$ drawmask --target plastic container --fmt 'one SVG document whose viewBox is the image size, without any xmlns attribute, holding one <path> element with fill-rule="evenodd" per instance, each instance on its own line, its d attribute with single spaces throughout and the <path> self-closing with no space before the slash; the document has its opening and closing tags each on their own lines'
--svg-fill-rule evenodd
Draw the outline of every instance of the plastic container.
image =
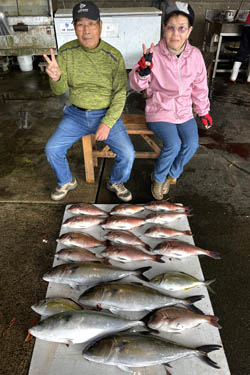
<svg viewBox="0 0 250 375">
<path fill-rule="evenodd" d="M 20 69 L 20 70 L 24 72 L 31 71 L 33 70 L 33 56 L 31 55 L 25 55 L 21 56 L 18 56 L 17 59 Z"/>
</svg>

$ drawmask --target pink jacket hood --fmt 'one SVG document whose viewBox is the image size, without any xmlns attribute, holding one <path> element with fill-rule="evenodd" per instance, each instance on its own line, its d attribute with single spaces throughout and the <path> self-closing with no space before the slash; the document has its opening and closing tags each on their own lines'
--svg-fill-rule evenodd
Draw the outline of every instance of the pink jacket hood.
<svg viewBox="0 0 250 375">
<path fill-rule="evenodd" d="M 146 90 L 147 98 L 145 112 L 147 122 L 154 122 L 163 121 L 177 124 L 185 122 L 193 118 L 192 104 L 196 113 L 200 116 L 207 114 L 210 108 L 208 96 L 207 75 L 205 64 L 201 53 L 199 49 L 190 45 L 188 41 L 184 50 L 179 58 L 169 52 L 166 45 L 165 40 L 161 40 L 154 49 L 153 56 L 153 66 L 151 74 L 146 78 L 140 77 L 136 71 L 138 64 L 134 66 L 129 75 L 130 83 L 130 87 L 137 91 L 141 91 Z"/>
</svg>

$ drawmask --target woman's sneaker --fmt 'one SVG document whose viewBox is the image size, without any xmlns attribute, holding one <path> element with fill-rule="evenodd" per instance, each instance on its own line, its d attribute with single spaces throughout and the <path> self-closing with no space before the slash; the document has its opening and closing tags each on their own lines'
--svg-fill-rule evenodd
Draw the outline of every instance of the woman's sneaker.
<svg viewBox="0 0 250 375">
<path fill-rule="evenodd" d="M 168 193 L 171 185 L 175 185 L 177 181 L 177 179 L 170 176 L 168 176 L 165 181 L 163 185 L 163 195 L 169 194 Z"/>
<path fill-rule="evenodd" d="M 58 186 L 52 194 L 51 192 L 51 199 L 57 201 L 63 199 L 67 194 L 70 190 L 74 190 L 77 186 L 78 184 L 76 178 L 74 178 L 72 182 L 67 183 L 64 185 L 60 187 Z"/>
<path fill-rule="evenodd" d="M 125 187 L 123 183 L 113 183 L 108 182 L 106 187 L 107 187 L 108 190 L 115 193 L 119 199 L 125 202 L 132 200 L 132 195 L 130 191 Z"/>
</svg>

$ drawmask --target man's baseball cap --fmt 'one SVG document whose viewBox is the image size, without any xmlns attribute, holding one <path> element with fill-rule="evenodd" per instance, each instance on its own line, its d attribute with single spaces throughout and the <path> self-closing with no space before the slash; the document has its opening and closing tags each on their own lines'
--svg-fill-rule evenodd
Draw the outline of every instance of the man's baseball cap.
<svg viewBox="0 0 250 375">
<path fill-rule="evenodd" d="M 193 25 L 195 16 L 194 12 L 192 8 L 189 4 L 184 2 L 176 1 L 175 3 L 167 7 L 166 9 L 164 21 L 164 24 L 166 24 L 167 20 L 174 14 L 181 14 L 187 17 L 189 20 L 191 26 Z"/>
<path fill-rule="evenodd" d="M 78 19 L 83 17 L 86 18 L 93 20 L 99 21 L 100 19 L 100 15 L 99 8 L 91 1 L 81 1 L 81 2 L 75 5 L 72 12 L 73 18 L 73 22 L 74 22 Z"/>
</svg>

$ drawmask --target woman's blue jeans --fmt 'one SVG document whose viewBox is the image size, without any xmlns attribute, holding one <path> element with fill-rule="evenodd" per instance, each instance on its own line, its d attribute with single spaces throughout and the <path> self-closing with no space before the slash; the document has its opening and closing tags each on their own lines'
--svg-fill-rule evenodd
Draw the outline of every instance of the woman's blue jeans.
<svg viewBox="0 0 250 375">
<path fill-rule="evenodd" d="M 51 137 L 46 144 L 45 151 L 47 159 L 56 175 L 58 185 L 62 186 L 67 183 L 72 181 L 72 176 L 66 156 L 68 149 L 83 136 L 96 133 L 98 127 L 107 110 L 106 109 L 87 111 L 83 111 L 73 106 L 69 106 L 64 109 L 64 117 Z M 118 119 L 114 126 L 111 129 L 108 138 L 104 141 L 116 155 L 115 161 L 111 173 L 109 181 L 112 183 L 116 183 L 125 182 L 129 179 L 135 156 L 134 148 L 128 135 L 124 124 L 122 120 Z"/>
<path fill-rule="evenodd" d="M 194 118 L 190 120 L 181 124 L 175 124 L 167 122 L 151 122 L 147 123 L 148 128 L 153 131 L 158 138 L 162 140 L 163 144 L 161 151 L 156 163 L 154 171 L 154 181 L 158 183 L 164 183 L 167 176 L 170 176 L 177 179 L 181 174 L 185 165 L 192 157 L 196 151 L 199 145 L 198 132 L 197 124 Z"/>
</svg>

